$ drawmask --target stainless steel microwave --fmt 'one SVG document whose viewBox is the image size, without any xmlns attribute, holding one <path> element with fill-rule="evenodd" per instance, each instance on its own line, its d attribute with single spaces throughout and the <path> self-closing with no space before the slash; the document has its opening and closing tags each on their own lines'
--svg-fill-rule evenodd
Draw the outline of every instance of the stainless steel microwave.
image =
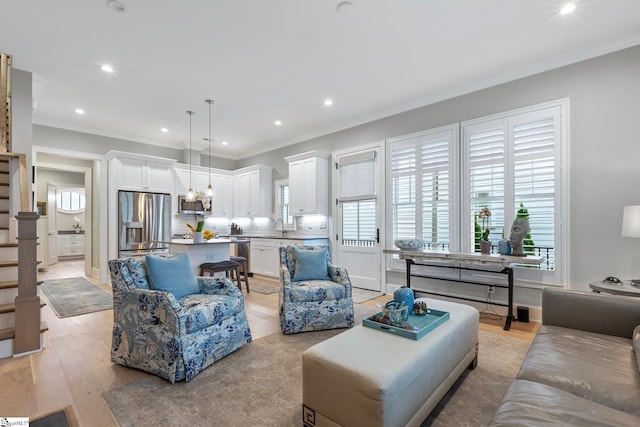
<svg viewBox="0 0 640 427">
<path fill-rule="evenodd" d="M 180 214 L 202 214 L 208 212 L 205 208 L 201 200 L 195 199 L 197 200 L 188 200 L 186 196 L 178 196 L 178 210 Z"/>
</svg>

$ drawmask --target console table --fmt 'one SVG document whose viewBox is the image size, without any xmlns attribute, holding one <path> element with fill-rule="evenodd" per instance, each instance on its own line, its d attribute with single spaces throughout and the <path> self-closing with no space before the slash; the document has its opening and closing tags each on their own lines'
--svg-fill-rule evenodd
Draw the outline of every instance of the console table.
<svg viewBox="0 0 640 427">
<path fill-rule="evenodd" d="M 542 262 L 543 256 L 531 256 L 519 257 L 494 254 L 486 255 L 475 253 L 432 251 L 385 250 L 384 253 L 399 254 L 400 258 L 406 261 L 406 286 L 411 288 L 411 277 L 418 277 L 448 281 L 466 283 L 483 286 L 490 286 L 508 289 L 508 304 L 493 303 L 491 304 L 507 307 L 507 316 L 503 330 L 509 330 L 513 319 L 513 269 L 515 264 L 538 265 Z M 488 272 L 496 274 L 505 274 L 507 278 L 507 285 L 496 284 L 459 279 L 446 278 L 416 273 L 412 273 L 411 269 L 413 265 L 442 268 L 451 268 L 468 271 Z M 428 291 L 421 290 L 423 293 L 478 302 L 485 302 L 487 301 L 468 297 L 463 297 Z"/>
</svg>

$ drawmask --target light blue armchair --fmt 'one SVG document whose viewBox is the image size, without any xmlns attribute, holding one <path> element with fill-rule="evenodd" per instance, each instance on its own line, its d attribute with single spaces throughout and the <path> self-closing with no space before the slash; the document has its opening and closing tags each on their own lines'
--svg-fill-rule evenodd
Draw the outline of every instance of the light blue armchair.
<svg viewBox="0 0 640 427">
<path fill-rule="evenodd" d="M 241 291 L 228 279 L 198 277 L 197 281 L 200 288 L 200 293 L 177 298 L 171 293 L 151 289 L 144 256 L 117 259 L 109 261 L 114 303 L 114 322 L 111 355 L 112 362 L 152 373 L 173 382 L 184 380 L 188 381 L 205 368 L 248 343 L 252 341 Z"/>
<path fill-rule="evenodd" d="M 284 334 L 339 328 L 352 327 L 354 323 L 354 313 L 351 284 L 346 269 L 331 264 L 328 254 L 328 248 L 322 246 L 280 247 L 280 259 L 281 265 L 280 272 L 281 286 L 279 302 L 279 310 L 281 329 Z M 300 254 L 299 250 L 327 251 L 323 265 L 317 265 L 315 270 L 323 272 L 317 277 L 309 280 L 296 280 L 296 268 L 299 267 L 296 252 Z"/>
</svg>

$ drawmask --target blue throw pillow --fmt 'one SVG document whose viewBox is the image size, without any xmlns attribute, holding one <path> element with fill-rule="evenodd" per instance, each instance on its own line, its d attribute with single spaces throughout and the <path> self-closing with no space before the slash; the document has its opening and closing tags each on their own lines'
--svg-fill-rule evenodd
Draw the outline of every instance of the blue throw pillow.
<svg viewBox="0 0 640 427">
<path fill-rule="evenodd" d="M 151 288 L 156 290 L 170 292 L 177 298 L 199 293 L 200 289 L 195 275 L 192 269 L 188 253 L 183 253 L 171 257 L 145 256 Z"/>
<path fill-rule="evenodd" d="M 294 276 L 292 280 L 294 281 L 315 280 L 328 280 L 328 248 L 325 247 L 320 250 L 301 249 L 294 246 L 293 250 L 296 260 Z"/>
</svg>

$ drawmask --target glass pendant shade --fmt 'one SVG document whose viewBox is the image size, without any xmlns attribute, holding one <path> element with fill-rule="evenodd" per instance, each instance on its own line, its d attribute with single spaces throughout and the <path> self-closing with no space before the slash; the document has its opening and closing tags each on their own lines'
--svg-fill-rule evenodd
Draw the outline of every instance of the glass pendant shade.
<svg viewBox="0 0 640 427">
<path fill-rule="evenodd" d="M 207 192 L 206 193 L 208 197 L 212 197 L 213 195 L 213 189 L 211 184 L 209 184 L 207 188 Z"/>
<path fill-rule="evenodd" d="M 194 192 L 192 188 L 189 188 L 187 192 L 187 200 L 192 201 L 194 198 Z"/>
</svg>

